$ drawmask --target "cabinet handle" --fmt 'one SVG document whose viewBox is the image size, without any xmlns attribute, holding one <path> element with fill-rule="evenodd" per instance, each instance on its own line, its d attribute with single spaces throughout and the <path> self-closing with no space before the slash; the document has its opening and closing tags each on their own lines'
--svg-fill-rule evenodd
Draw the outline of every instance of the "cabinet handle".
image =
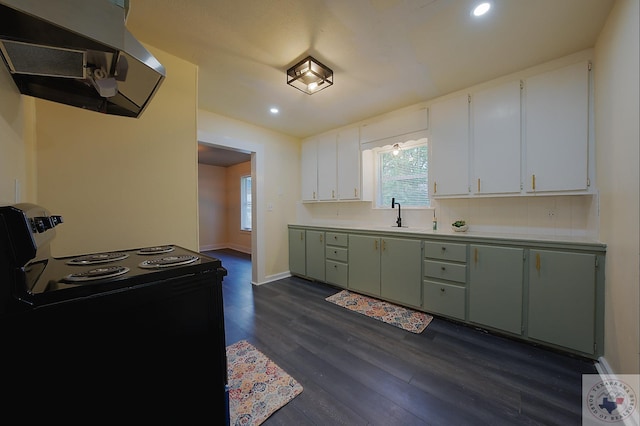
<svg viewBox="0 0 640 426">
<path fill-rule="evenodd" d="M 337 254 L 337 250 L 334 250 L 334 254 L 338 255 Z"/>
<path fill-rule="evenodd" d="M 481 185 L 480 180 L 480 178 L 478 178 L 477 181 L 477 192 L 480 192 Z"/>
<path fill-rule="evenodd" d="M 474 262 L 477 266 L 478 260 L 478 250 L 476 247 L 474 250 Z"/>
<path fill-rule="evenodd" d="M 334 235 L 334 240 L 338 241 L 337 240 L 337 235 Z"/>
<path fill-rule="evenodd" d="M 337 269 L 337 265 L 334 264 L 334 269 Z"/>
<path fill-rule="evenodd" d="M 317 192 L 313 191 L 313 199 L 316 199 L 316 193 Z"/>
<path fill-rule="evenodd" d="M 443 265 L 441 268 L 442 271 L 445 271 L 446 269 Z"/>
<path fill-rule="evenodd" d="M 378 239 L 374 240 L 374 247 L 377 252 L 378 248 L 378 240 L 376 240 Z"/>
<path fill-rule="evenodd" d="M 433 186 L 434 190 L 433 193 L 436 194 L 437 192 L 437 182 L 434 181 L 434 185 Z"/>
<path fill-rule="evenodd" d="M 445 293 L 445 288 L 440 288 L 441 293 Z"/>
<path fill-rule="evenodd" d="M 332 198 L 335 198 L 335 192 L 336 191 L 332 190 Z"/>
<path fill-rule="evenodd" d="M 535 190 L 536 188 L 536 181 L 535 174 L 533 174 L 532 177 L 532 189 Z"/>
<path fill-rule="evenodd" d="M 323 242 L 323 234 L 320 234 L 319 238 L 320 242 Z"/>
<path fill-rule="evenodd" d="M 304 238 L 304 231 L 301 231 L 300 234 L 300 240 L 302 241 Z"/>
<path fill-rule="evenodd" d="M 384 240 L 382 240 L 382 250 L 385 251 L 386 249 L 386 241 Z"/>
<path fill-rule="evenodd" d="M 442 252 L 445 252 L 446 251 L 446 247 L 444 246 L 441 247 Z"/>
<path fill-rule="evenodd" d="M 358 197 L 358 192 L 357 188 L 354 188 L 354 197 L 358 198 L 356 197 Z"/>
<path fill-rule="evenodd" d="M 538 253 L 536 253 L 536 269 L 538 272 L 539 274 L 541 267 L 541 263 L 540 254 Z"/>
</svg>

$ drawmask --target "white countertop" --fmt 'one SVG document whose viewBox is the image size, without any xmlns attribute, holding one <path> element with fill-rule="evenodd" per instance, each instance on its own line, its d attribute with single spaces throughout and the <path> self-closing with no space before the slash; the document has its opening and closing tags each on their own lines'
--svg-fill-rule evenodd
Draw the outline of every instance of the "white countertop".
<svg viewBox="0 0 640 426">
<path fill-rule="evenodd" d="M 603 242 L 588 237 L 578 236 L 554 235 L 516 233 L 485 232 L 475 231 L 472 228 L 464 232 L 455 232 L 449 227 L 436 230 L 429 228 L 370 225 L 361 225 L 357 226 L 351 225 L 329 224 L 306 224 L 298 223 L 289 225 L 291 226 L 310 227 L 328 229 L 366 231 L 404 234 L 416 236 L 446 236 L 447 238 L 488 239 L 493 239 L 517 241 L 548 242 L 574 244 L 584 244 L 600 246 L 606 246 Z"/>
</svg>

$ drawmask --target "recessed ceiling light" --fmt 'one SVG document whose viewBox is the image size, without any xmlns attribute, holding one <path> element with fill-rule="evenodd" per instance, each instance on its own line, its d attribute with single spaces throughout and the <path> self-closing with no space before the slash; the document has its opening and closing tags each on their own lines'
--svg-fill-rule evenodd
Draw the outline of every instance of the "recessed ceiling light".
<svg viewBox="0 0 640 426">
<path fill-rule="evenodd" d="M 473 11 L 473 15 L 476 16 L 481 16 L 488 12 L 492 5 L 488 2 L 483 2 L 476 6 Z"/>
<path fill-rule="evenodd" d="M 271 113 L 273 114 L 277 114 L 279 113 L 279 109 L 275 107 L 271 107 L 270 110 Z"/>
</svg>

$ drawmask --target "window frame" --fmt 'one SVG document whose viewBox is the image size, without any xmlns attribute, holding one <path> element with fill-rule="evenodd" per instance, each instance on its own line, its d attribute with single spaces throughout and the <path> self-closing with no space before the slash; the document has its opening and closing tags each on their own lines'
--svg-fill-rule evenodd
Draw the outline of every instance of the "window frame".
<svg viewBox="0 0 640 426">
<path fill-rule="evenodd" d="M 240 229 L 240 230 L 248 232 L 252 231 L 252 179 L 251 175 L 244 175 L 240 177 Z M 247 191 L 247 181 L 249 183 L 249 187 Z"/>
<path fill-rule="evenodd" d="M 374 153 L 373 157 L 374 165 L 374 208 L 381 209 L 390 209 L 392 204 L 383 202 L 384 197 L 382 193 L 382 182 L 381 155 L 390 153 L 394 150 L 392 145 L 387 145 L 383 147 L 378 147 L 373 149 Z M 406 205 L 400 200 L 403 209 L 433 209 L 432 204 L 433 200 L 429 190 L 429 169 L 430 149 L 427 137 L 416 140 L 412 140 L 400 143 L 400 149 L 404 150 L 421 146 L 425 146 L 427 157 L 427 170 L 425 183 L 427 194 L 426 196 L 427 204 L 418 206 Z"/>
</svg>

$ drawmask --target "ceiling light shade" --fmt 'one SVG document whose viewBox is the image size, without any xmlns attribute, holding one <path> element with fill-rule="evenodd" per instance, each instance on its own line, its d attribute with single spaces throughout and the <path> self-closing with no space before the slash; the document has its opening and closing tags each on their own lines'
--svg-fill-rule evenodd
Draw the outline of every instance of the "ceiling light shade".
<svg viewBox="0 0 640 426">
<path fill-rule="evenodd" d="M 333 71 L 329 68 L 312 57 L 309 56 L 287 70 L 287 84 L 288 84 L 305 93 L 312 94 L 320 91 L 332 85 L 333 83 Z"/>
</svg>

